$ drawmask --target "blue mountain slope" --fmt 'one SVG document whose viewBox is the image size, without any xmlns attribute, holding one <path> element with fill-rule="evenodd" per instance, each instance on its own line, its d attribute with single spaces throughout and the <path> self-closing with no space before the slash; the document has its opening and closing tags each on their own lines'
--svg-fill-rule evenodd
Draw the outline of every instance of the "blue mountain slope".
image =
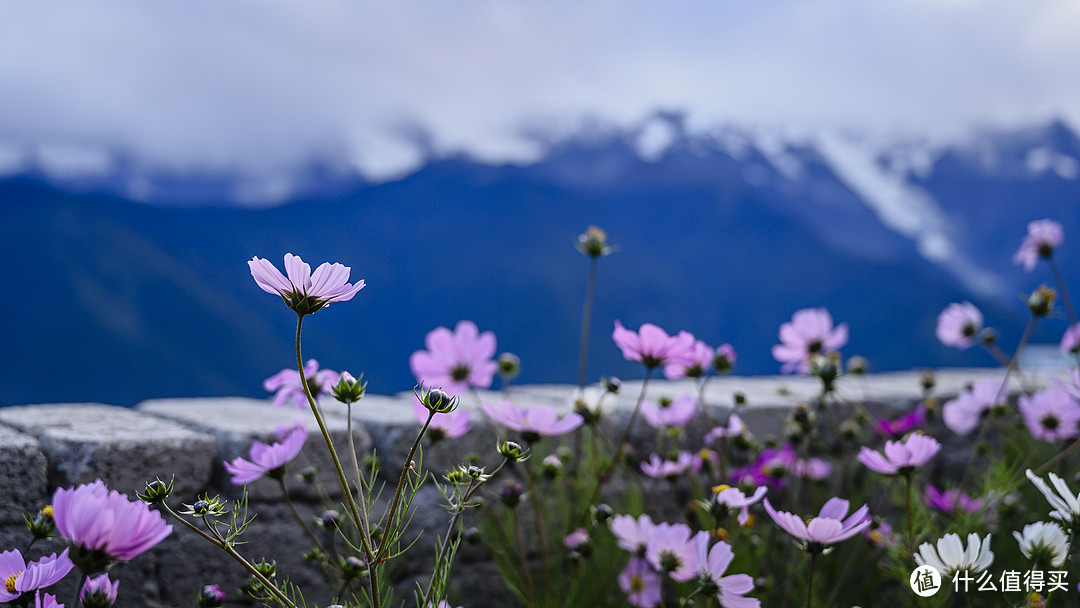
<svg viewBox="0 0 1080 608">
<path fill-rule="evenodd" d="M 91 400 L 128 404 L 152 397 L 230 394 L 262 396 L 261 380 L 293 362 L 294 317 L 278 299 L 257 289 L 244 263 L 255 254 L 279 264 L 286 251 L 312 262 L 342 261 L 369 284 L 352 302 L 334 305 L 305 320 L 304 352 L 331 368 L 365 372 L 373 392 L 403 391 L 413 385 L 407 359 L 430 329 L 466 318 L 498 335 L 499 349 L 515 352 L 524 360 L 520 382 L 573 382 L 576 378 L 577 338 L 587 263 L 571 244 L 590 222 L 605 227 L 621 251 L 601 261 L 589 374 L 641 375 L 622 359 L 609 338 L 615 318 L 632 327 L 650 320 L 672 331 L 685 328 L 710 343 L 730 342 L 737 348 L 742 373 L 776 373 L 770 350 L 779 327 L 797 308 L 822 305 L 851 326 L 852 341 L 844 353 L 866 355 L 877 369 L 990 362 L 984 355 L 947 350 L 932 339 L 935 316 L 949 302 L 972 298 L 1003 331 L 1003 342 L 1015 341 L 1027 314 L 1017 301 L 975 299 L 948 273 L 919 255 L 911 242 L 886 228 L 810 149 L 797 151 L 804 166 L 800 180 L 781 174 L 757 151 L 738 159 L 706 141 L 676 143 L 656 162 L 641 161 L 628 142 L 617 137 L 597 142 L 567 141 L 552 149 L 543 161 L 526 167 L 484 165 L 462 157 L 437 161 L 398 181 L 354 188 L 262 210 L 152 206 L 103 195 L 72 194 L 28 179 L 0 182 L 0 249 L 18 287 L 3 304 L 8 348 L 0 356 L 0 404 Z M 1005 268 L 1024 228 L 1001 225 L 1004 258 L 992 263 Z M 955 201 L 943 165 L 925 187 Z M 1064 326 L 1060 322 L 1040 337 L 1056 340 Z"/>
</svg>

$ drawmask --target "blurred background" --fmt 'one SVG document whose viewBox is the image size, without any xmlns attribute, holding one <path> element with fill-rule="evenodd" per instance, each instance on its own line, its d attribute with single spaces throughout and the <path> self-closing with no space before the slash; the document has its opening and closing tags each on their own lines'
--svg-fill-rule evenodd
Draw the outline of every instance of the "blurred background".
<svg viewBox="0 0 1080 608">
<path fill-rule="evenodd" d="M 574 382 L 587 261 L 572 245 L 590 223 L 604 228 L 620 251 L 600 261 L 588 376 L 641 376 L 610 341 L 613 320 L 687 330 L 714 346 L 729 341 L 738 351 L 737 373 L 778 373 L 770 353 L 779 325 L 800 307 L 825 306 L 852 330 L 844 355 L 863 354 L 875 370 L 995 363 L 981 350 L 949 350 L 934 339 L 935 316 L 950 302 L 968 300 L 979 306 L 1011 352 L 1029 315 L 1019 296 L 1052 279 L 1044 264 L 1028 274 L 1011 262 L 1031 220 L 1049 217 L 1064 223 L 1067 241 L 1056 256 L 1069 279 L 1080 269 L 1080 78 L 1080 5 L 1070 2 L 792 0 L 769 2 L 582 0 L 383 3 L 330 0 L 157 3 L 110 1 L 6 4 L 0 10 L 0 253 L 8 264 L 0 364 L 0 405 L 94 400 L 126 406 L 156 396 L 263 395 L 261 380 L 293 363 L 294 314 L 252 281 L 245 261 L 259 255 L 279 264 L 287 251 L 313 264 L 340 260 L 369 285 L 351 302 L 332 306 L 306 321 L 305 353 L 331 369 L 365 373 L 373 393 L 411 389 L 408 358 L 432 328 L 470 318 L 524 362 L 519 382 Z M 1040 325 L 1035 341 L 1057 343 L 1067 324 L 1061 314 Z"/>
</svg>

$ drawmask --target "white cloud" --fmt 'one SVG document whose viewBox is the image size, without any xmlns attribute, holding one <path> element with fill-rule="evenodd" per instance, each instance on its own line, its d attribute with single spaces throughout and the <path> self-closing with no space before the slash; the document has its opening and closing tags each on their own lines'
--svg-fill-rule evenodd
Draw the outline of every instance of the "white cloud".
<svg viewBox="0 0 1080 608">
<path fill-rule="evenodd" d="M 270 191 L 282 193 L 281 180 L 313 158 L 357 167 L 371 177 L 390 177 L 409 170 L 428 155 L 465 151 L 483 159 L 528 162 L 539 153 L 535 140 L 521 134 L 542 124 L 564 125 L 590 115 L 631 127 L 657 109 L 684 109 L 696 125 L 739 124 L 808 128 L 908 129 L 950 138 L 977 124 L 1016 124 L 1059 116 L 1080 124 L 1080 80 L 1071 77 L 1080 61 L 1080 5 L 1070 0 L 1021 1 L 939 0 L 782 0 L 752 4 L 695 0 L 675 4 L 633 0 L 580 0 L 381 3 L 361 0 L 238 0 L 226 3 L 196 0 L 178 5 L 121 0 L 86 3 L 69 0 L 52 3 L 8 3 L 0 20 L 0 141 L 105 147 L 123 154 L 143 169 L 274 176 Z"/>
</svg>

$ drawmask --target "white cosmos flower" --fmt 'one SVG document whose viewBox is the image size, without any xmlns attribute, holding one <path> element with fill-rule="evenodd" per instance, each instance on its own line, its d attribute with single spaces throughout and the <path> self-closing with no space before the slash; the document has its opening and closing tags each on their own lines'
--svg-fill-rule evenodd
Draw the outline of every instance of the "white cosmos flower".
<svg viewBox="0 0 1080 608">
<path fill-rule="evenodd" d="M 914 556 L 917 564 L 921 566 L 926 565 L 934 567 L 944 577 L 959 571 L 967 571 L 972 574 L 984 571 L 992 564 L 994 555 L 990 548 L 990 535 L 980 540 L 978 535 L 974 533 L 969 534 L 966 551 L 958 534 L 947 534 L 938 541 L 936 547 L 930 543 L 923 543 L 919 548 L 919 552 Z"/>
<path fill-rule="evenodd" d="M 1013 535 L 1017 540 L 1024 556 L 1029 559 L 1034 559 L 1049 556 L 1051 565 L 1056 568 L 1060 568 L 1064 564 L 1068 549 L 1068 540 L 1065 532 L 1058 523 L 1046 522 L 1038 522 L 1024 526 L 1023 533 L 1014 531 Z"/>
<path fill-rule="evenodd" d="M 1080 520 L 1080 494 L 1074 495 L 1062 479 L 1053 473 L 1048 473 L 1048 477 L 1052 485 L 1053 489 L 1041 478 L 1028 469 L 1025 474 L 1032 481 L 1054 509 L 1049 516 L 1061 521 L 1070 527 L 1075 521 Z"/>
</svg>

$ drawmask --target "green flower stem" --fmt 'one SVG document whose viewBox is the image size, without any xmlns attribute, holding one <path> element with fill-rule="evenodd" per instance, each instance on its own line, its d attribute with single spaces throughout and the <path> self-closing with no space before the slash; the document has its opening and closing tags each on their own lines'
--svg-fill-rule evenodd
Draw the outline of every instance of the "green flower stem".
<svg viewBox="0 0 1080 608">
<path fill-rule="evenodd" d="M 305 395 L 328 448 L 352 517 L 357 528 L 362 530 L 362 519 L 359 508 L 353 498 L 351 489 L 325 423 L 308 385 L 304 371 L 301 350 L 301 337 L 303 314 L 298 313 L 295 347 L 300 383 L 304 389 Z M 381 608 L 381 601 L 375 580 L 374 568 L 371 568 L 373 584 L 372 598 L 373 608 Z M 361 533 L 361 540 L 364 549 L 370 558 L 368 562 L 374 562 L 375 555 L 367 539 Z"/>
<path fill-rule="evenodd" d="M 220 548 L 247 570 L 251 574 L 267 589 L 273 593 L 278 604 L 286 608 L 296 608 L 295 604 L 275 585 L 263 575 L 218 534 L 216 538 L 198 528 L 179 515 L 166 503 L 162 502 L 162 506 L 169 515 L 204 539 Z"/>
<path fill-rule="evenodd" d="M 913 472 L 906 475 L 905 493 L 906 509 L 908 548 L 909 553 L 915 553 L 915 539 L 913 523 L 912 498 Z"/>
<path fill-rule="evenodd" d="M 356 479 L 358 485 L 357 492 L 358 503 L 365 506 L 360 511 L 361 519 L 361 537 L 366 547 L 373 545 L 370 534 L 370 526 L 366 500 L 364 496 L 364 483 L 361 475 L 353 438 L 352 427 L 352 418 L 351 414 L 352 402 L 347 403 L 347 429 L 350 453 Z"/>
<path fill-rule="evenodd" d="M 596 278 L 598 263 L 598 257 L 590 257 L 590 266 L 586 297 L 584 305 L 581 330 L 581 335 L 579 355 L 579 388 L 583 389 L 586 383 L 587 355 L 590 322 L 591 320 L 591 311 L 594 298 Z"/>
<path fill-rule="evenodd" d="M 322 553 L 326 554 L 325 548 L 304 520 L 296 508 L 288 491 L 283 477 L 278 477 L 277 480 L 281 489 L 284 499 L 293 516 L 303 529 L 315 545 Z"/>
<path fill-rule="evenodd" d="M 87 581 L 88 575 L 80 569 L 79 573 L 78 582 L 75 588 L 74 595 L 71 605 L 75 608 L 79 608 L 81 605 L 81 591 Z"/>
<path fill-rule="evenodd" d="M 1063 275 L 1057 263 L 1051 256 L 1045 259 L 1051 270 L 1061 295 L 1063 304 L 1071 326 L 1077 324 L 1077 318 L 1074 306 Z"/>
<path fill-rule="evenodd" d="M 536 528 L 538 547 L 540 554 L 545 586 L 550 592 L 550 566 L 548 556 L 548 548 L 543 516 L 544 508 L 537 487 L 531 464 L 535 461 L 531 459 L 523 465 L 528 486 L 528 491 L 533 507 L 534 523 Z"/>
<path fill-rule="evenodd" d="M 400 499 L 414 455 L 436 412 L 429 410 L 429 415 L 420 431 L 417 435 L 404 462 L 398 484 L 388 514 L 386 526 L 376 557 L 370 570 L 374 571 L 388 549 L 392 530 L 396 529 L 394 523 Z"/>
<path fill-rule="evenodd" d="M 811 608 L 812 601 L 814 574 L 816 562 L 817 554 L 816 552 L 811 552 L 811 560 L 809 572 L 806 604 L 806 608 Z"/>
</svg>

